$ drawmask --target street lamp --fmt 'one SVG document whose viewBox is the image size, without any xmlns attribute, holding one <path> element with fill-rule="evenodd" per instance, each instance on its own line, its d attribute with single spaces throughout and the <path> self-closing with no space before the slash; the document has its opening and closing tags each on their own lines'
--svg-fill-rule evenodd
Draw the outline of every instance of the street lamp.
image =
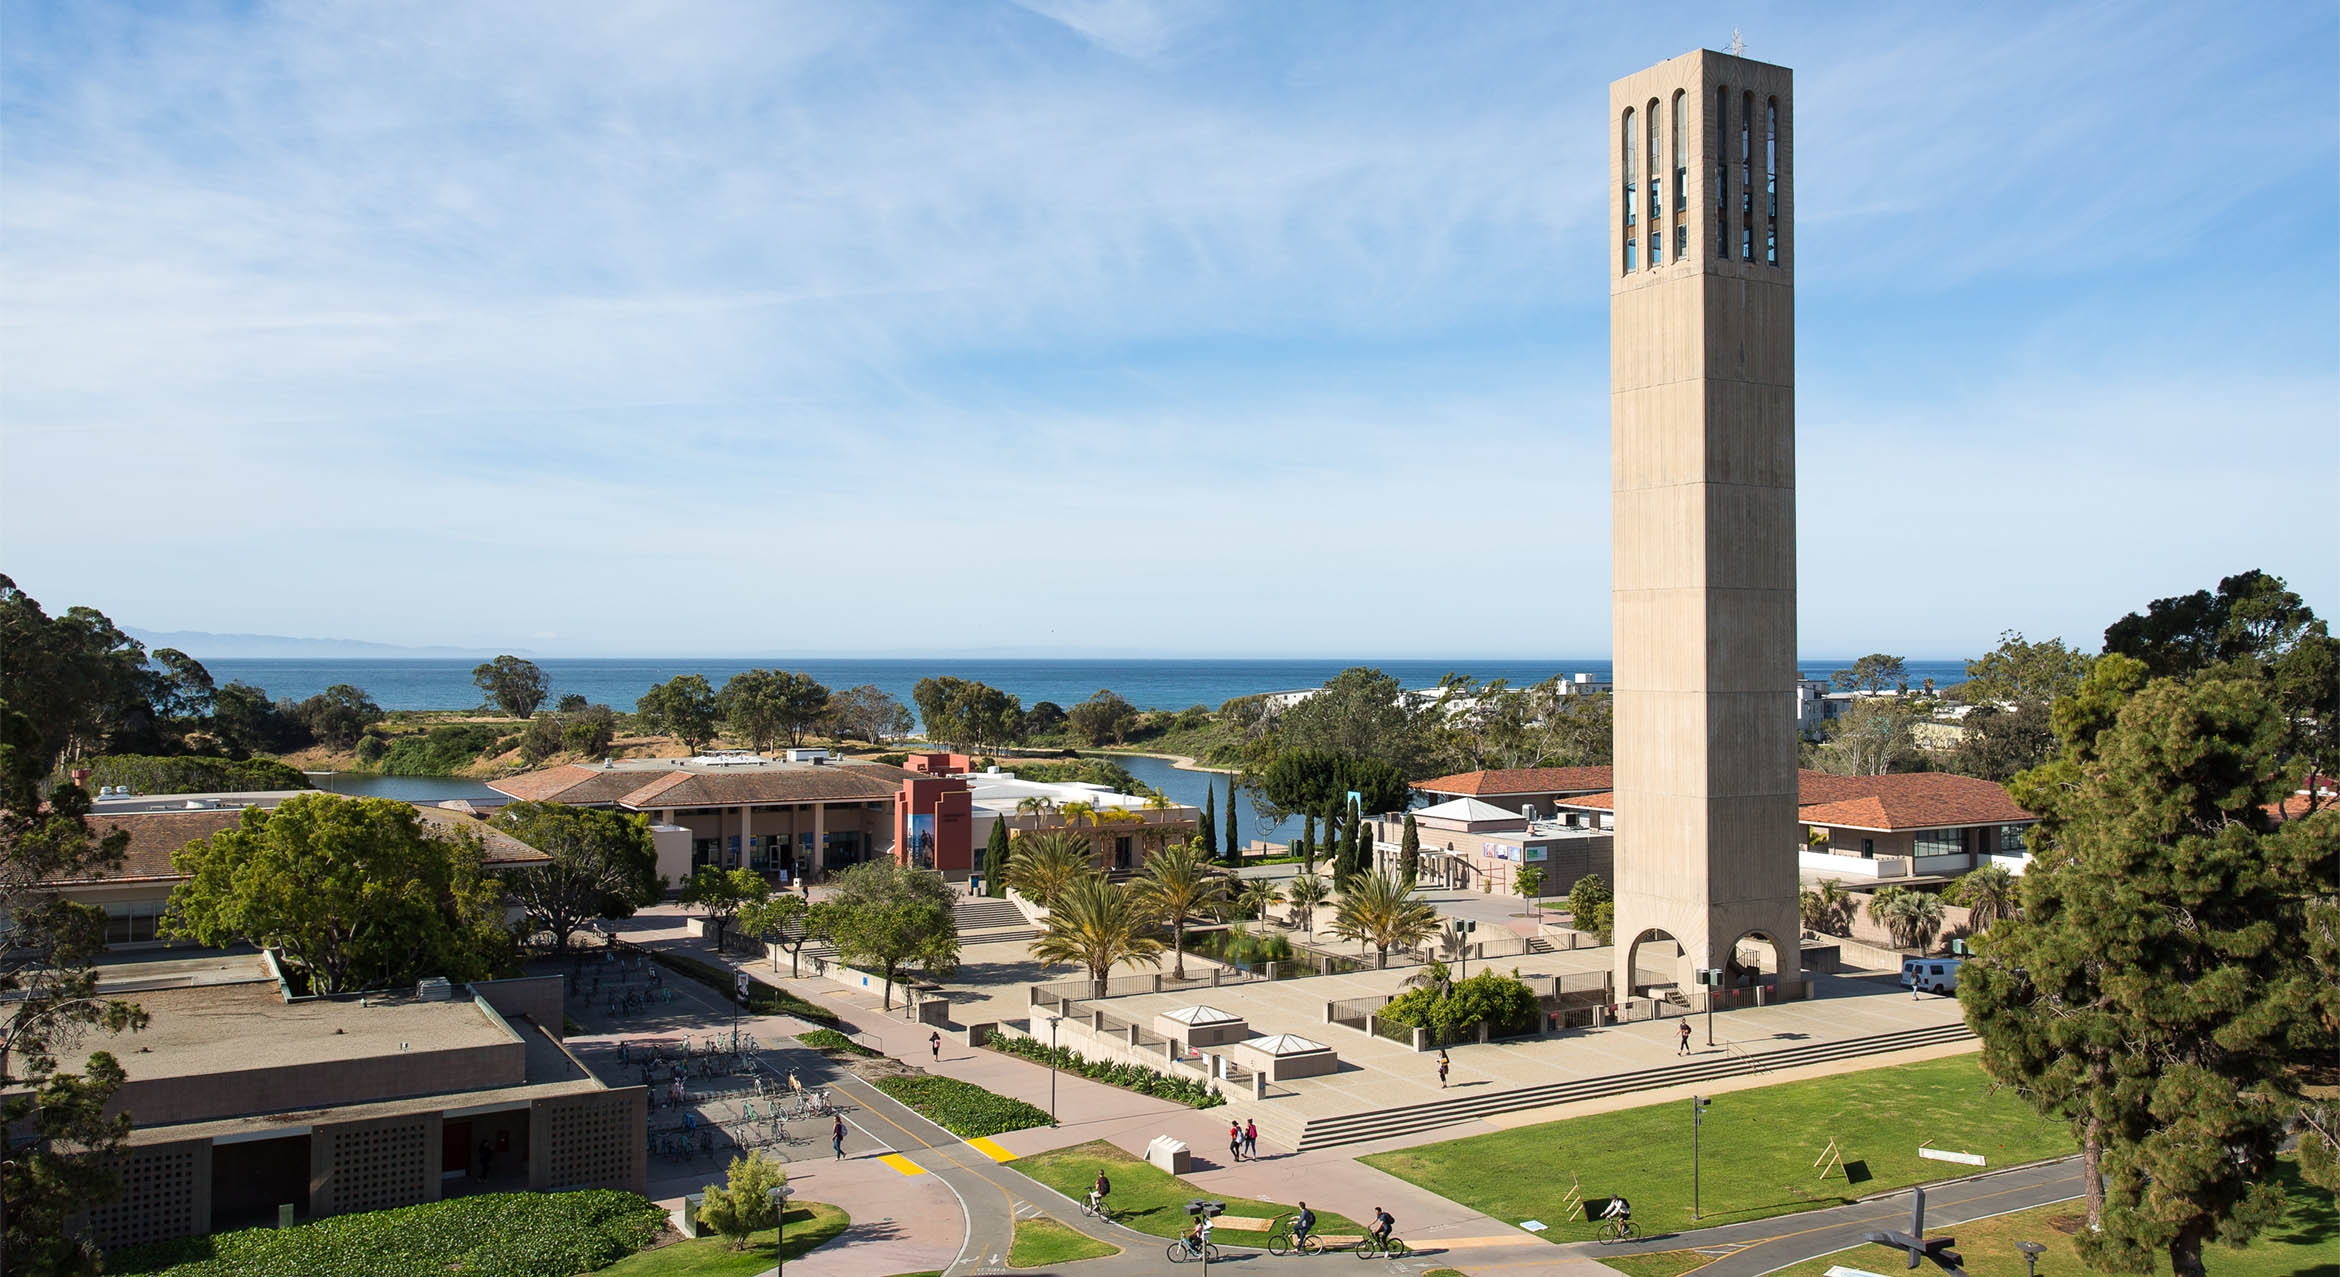
<svg viewBox="0 0 2340 1277">
<path fill-rule="evenodd" d="M 1058 1026 L 1061 1021 L 1061 1016 L 1051 1015 L 1046 1018 L 1051 1031 L 1050 1052 L 1050 1101 L 1049 1110 L 1052 1126 L 1056 1123 L 1057 1040 Z"/>
<path fill-rule="evenodd" d="M 2046 1248 L 2043 1244 L 2031 1241 L 2016 1241 L 2015 1246 L 2024 1256 L 2027 1267 L 2027 1277 L 2036 1277 L 2036 1261 Z"/>
<path fill-rule="evenodd" d="M 1693 1220 L 1700 1218 L 1699 1138 L 1704 1112 L 1712 1100 L 1693 1095 Z"/>
<path fill-rule="evenodd" d="M 775 1247 L 776 1266 L 775 1277 L 784 1270 L 784 1254 L 782 1248 L 784 1241 L 785 1199 L 792 1195 L 792 1189 L 785 1184 L 768 1189 L 768 1198 L 775 1211 L 776 1240 Z"/>
</svg>

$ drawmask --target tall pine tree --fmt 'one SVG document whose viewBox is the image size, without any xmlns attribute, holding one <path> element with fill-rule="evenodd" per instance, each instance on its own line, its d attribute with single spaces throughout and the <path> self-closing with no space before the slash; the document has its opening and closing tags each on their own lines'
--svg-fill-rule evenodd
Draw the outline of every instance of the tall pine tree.
<svg viewBox="0 0 2340 1277">
<path fill-rule="evenodd" d="M 1303 858 L 1304 865 L 1308 872 L 1313 874 L 1318 855 L 1316 843 L 1316 817 L 1312 812 L 1304 816 L 1304 829 L 1296 850 Z"/>
<path fill-rule="evenodd" d="M 1231 772 L 1228 778 L 1228 801 L 1225 812 L 1225 850 L 1230 863 L 1240 864 L 1242 855 L 1238 824 L 1235 777 Z"/>
<path fill-rule="evenodd" d="M 1218 854 L 1218 836 L 1215 802 L 1216 790 L 1214 785 L 1206 781 L 1206 794 L 1197 833 L 1206 855 L 1216 858 Z"/>
<path fill-rule="evenodd" d="M 1409 883 L 1417 882 L 1419 875 L 1420 846 L 1418 831 L 1414 815 L 1409 811 L 1404 818 L 1401 846 L 1400 876 Z"/>
<path fill-rule="evenodd" d="M 1003 818 L 994 821 L 985 852 L 983 864 L 986 895 L 993 898 L 1004 898 L 1008 884 L 1008 868 L 1011 855 L 1008 822 Z"/>
</svg>

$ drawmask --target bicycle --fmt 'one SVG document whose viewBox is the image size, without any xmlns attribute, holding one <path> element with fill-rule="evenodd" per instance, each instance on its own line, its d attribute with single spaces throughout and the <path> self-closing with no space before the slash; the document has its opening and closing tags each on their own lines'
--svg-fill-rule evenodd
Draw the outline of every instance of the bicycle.
<svg viewBox="0 0 2340 1277">
<path fill-rule="evenodd" d="M 1222 1262 L 1221 1252 L 1215 1243 L 1198 1244 L 1189 1239 L 1182 1238 L 1170 1243 L 1167 1249 L 1167 1256 L 1172 1263 L 1181 1263 L 1206 1259 L 1210 1263 Z"/>
<path fill-rule="evenodd" d="M 1107 1201 L 1092 1201 L 1085 1195 L 1078 1203 L 1081 1210 L 1086 1214 L 1103 1222 L 1112 1223 L 1115 1218 L 1113 1209 Z"/>
<path fill-rule="evenodd" d="M 1279 1257 L 1289 1253 L 1315 1255 L 1323 1253 L 1324 1245 L 1320 1238 L 1312 1234 L 1295 1239 L 1287 1222 L 1293 1216 L 1286 1214 L 1277 1216 L 1272 1223 L 1266 1245 L 1270 1254 Z"/>
<path fill-rule="evenodd" d="M 1368 1232 L 1357 1244 L 1356 1253 L 1359 1259 L 1371 1259 L 1377 1257 L 1400 1259 L 1407 1255 L 1410 1249 L 1404 1241 L 1394 1235 L 1385 1240 Z"/>
<path fill-rule="evenodd" d="M 1641 1235 L 1637 1226 L 1628 1218 L 1612 1218 L 1603 1220 L 1598 1230 L 1598 1240 L 1603 1244 L 1633 1240 Z"/>
</svg>

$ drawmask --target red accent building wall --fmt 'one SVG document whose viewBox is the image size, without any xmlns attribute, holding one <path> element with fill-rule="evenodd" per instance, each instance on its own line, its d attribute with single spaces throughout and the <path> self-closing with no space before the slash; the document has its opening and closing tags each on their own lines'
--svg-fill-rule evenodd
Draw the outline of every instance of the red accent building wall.
<svg viewBox="0 0 2340 1277">
<path fill-rule="evenodd" d="M 932 835 L 931 867 L 949 876 L 962 878 L 974 869 L 972 846 L 972 795 L 966 780 L 953 776 L 916 776 L 905 779 L 895 798 L 894 825 L 896 859 L 907 866 L 920 863 L 920 849 L 912 844 L 914 833 Z M 931 817 L 931 824 L 913 821 L 914 817 Z"/>
</svg>

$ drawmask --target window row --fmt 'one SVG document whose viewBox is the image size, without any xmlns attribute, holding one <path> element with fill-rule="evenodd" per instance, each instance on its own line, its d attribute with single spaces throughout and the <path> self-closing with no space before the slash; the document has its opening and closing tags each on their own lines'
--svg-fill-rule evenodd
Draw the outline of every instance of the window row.
<svg viewBox="0 0 2340 1277">
<path fill-rule="evenodd" d="M 1779 260 L 1779 104 L 1774 96 L 1758 101 L 1754 93 L 1720 87 L 1715 98 L 1714 196 L 1715 254 L 1726 261 L 1735 253 L 1745 263 L 1760 260 L 1776 267 Z M 1661 223 L 1671 209 L 1673 260 L 1687 257 L 1688 110 L 1685 91 L 1676 91 L 1670 107 L 1671 148 L 1664 147 L 1660 101 L 1651 98 L 1644 109 L 1626 108 L 1621 119 L 1622 197 L 1622 265 L 1625 272 L 1666 262 L 1666 233 Z M 1732 131 L 1736 122 L 1737 200 L 1733 201 Z M 1757 152 L 1761 155 L 1762 211 L 1757 214 Z M 1666 200 L 1669 167 L 1672 200 Z"/>
</svg>

